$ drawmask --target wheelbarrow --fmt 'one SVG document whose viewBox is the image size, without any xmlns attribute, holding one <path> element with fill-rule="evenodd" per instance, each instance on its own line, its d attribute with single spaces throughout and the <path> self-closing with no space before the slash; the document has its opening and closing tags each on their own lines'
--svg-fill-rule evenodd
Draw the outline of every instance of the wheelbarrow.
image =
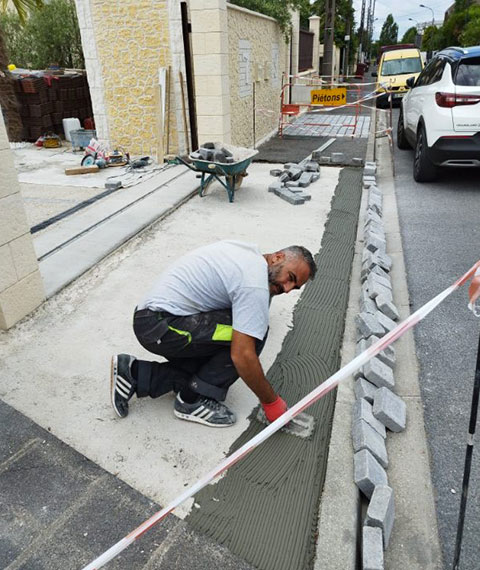
<svg viewBox="0 0 480 570">
<path fill-rule="evenodd" d="M 182 163 L 197 174 L 200 179 L 199 196 L 203 197 L 207 188 L 215 179 L 224 187 L 228 194 L 229 202 L 233 203 L 235 190 L 239 188 L 242 183 L 244 177 L 248 176 L 246 171 L 254 156 L 258 154 L 258 150 L 247 149 L 242 147 L 236 147 L 220 143 L 215 143 L 216 148 L 225 148 L 231 152 L 235 161 L 232 163 L 222 163 L 197 159 L 190 156 L 186 159 L 179 156 L 176 157 L 177 162 Z"/>
</svg>

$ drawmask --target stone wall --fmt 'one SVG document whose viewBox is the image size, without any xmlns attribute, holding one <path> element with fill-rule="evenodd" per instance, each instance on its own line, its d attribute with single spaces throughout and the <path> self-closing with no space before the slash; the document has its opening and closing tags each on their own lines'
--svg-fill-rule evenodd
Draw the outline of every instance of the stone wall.
<svg viewBox="0 0 480 570">
<path fill-rule="evenodd" d="M 227 3 L 228 27 L 230 99 L 231 129 L 232 144 L 249 147 L 271 134 L 278 127 L 282 73 L 288 72 L 289 62 L 289 50 L 278 24 L 274 19 Z M 254 97 L 255 101 L 255 136 L 254 133 Z"/>
<path fill-rule="evenodd" d="M 157 88 L 159 80 L 159 68 L 172 65 L 172 56 L 170 44 L 170 25 L 174 14 L 168 0 L 124 0 L 120 2 L 108 2 L 104 0 L 76 0 L 77 9 L 86 61 L 87 73 L 91 92 L 98 137 L 108 141 L 112 147 L 120 146 L 137 155 L 155 155 L 158 146 L 159 132 L 157 121 L 158 103 Z M 170 149 L 173 153 L 178 147 L 177 123 L 178 113 L 177 104 L 178 90 L 175 84 L 178 80 L 178 69 L 172 72 L 170 95 Z M 177 29 L 175 36 L 182 35 L 179 17 L 174 21 Z"/>
<path fill-rule="evenodd" d="M 41 304 L 45 297 L 42 280 L 40 274 L 27 219 L 20 192 L 20 188 L 4 123 L 0 112 L 0 162 L 2 166 L 2 173 L 0 179 L 0 329 L 8 329 L 31 311 Z"/>
</svg>

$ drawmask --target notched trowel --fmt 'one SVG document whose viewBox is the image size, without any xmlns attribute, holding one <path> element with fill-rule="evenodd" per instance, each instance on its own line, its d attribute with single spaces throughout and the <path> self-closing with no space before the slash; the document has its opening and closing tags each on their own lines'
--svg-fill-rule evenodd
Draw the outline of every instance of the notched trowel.
<svg viewBox="0 0 480 570">
<path fill-rule="evenodd" d="M 315 421 L 312 415 L 301 412 L 278 431 L 283 432 L 303 438 L 308 438 L 312 435 L 315 425 Z M 257 413 L 256 418 L 259 422 L 267 425 L 270 423 L 266 418 L 263 408 L 260 406 Z"/>
</svg>

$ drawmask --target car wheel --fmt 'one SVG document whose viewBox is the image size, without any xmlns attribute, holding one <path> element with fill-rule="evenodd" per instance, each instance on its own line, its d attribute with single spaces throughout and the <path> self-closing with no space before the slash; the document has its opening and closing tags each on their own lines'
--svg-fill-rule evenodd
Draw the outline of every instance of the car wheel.
<svg viewBox="0 0 480 570">
<path fill-rule="evenodd" d="M 414 160 L 413 175 L 416 182 L 426 182 L 434 180 L 436 178 L 437 170 L 434 164 L 430 160 L 427 155 L 427 140 L 424 126 L 420 125 L 417 135 Z"/>
<path fill-rule="evenodd" d="M 406 137 L 405 132 L 403 118 L 403 110 L 401 106 L 399 115 L 397 131 L 397 147 L 402 150 L 410 149 L 411 146 Z"/>
</svg>

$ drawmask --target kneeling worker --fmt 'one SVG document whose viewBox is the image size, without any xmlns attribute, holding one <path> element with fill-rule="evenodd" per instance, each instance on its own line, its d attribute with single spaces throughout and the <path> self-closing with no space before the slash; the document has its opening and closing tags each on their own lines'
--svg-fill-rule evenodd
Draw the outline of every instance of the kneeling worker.
<svg viewBox="0 0 480 570">
<path fill-rule="evenodd" d="M 256 245 L 237 241 L 221 241 L 197 249 L 182 257 L 163 273 L 151 291 L 135 310 L 133 327 L 137 338 L 143 348 L 168 360 L 162 363 L 139 360 L 127 354 L 120 354 L 112 358 L 111 397 L 115 412 L 122 418 L 128 415 L 129 401 L 133 395 L 155 398 L 173 390 L 177 393 L 173 412 L 179 418 L 215 427 L 226 427 L 235 424 L 235 415 L 223 402 L 229 388 L 240 376 L 259 399 L 269 421 L 275 421 L 287 408 L 286 403 L 275 392 L 266 378 L 258 357 L 265 343 L 268 329 L 268 314 L 271 297 L 299 288 L 315 275 L 316 266 L 311 254 L 305 247 L 291 246 L 270 254 L 262 254 Z"/>
</svg>

